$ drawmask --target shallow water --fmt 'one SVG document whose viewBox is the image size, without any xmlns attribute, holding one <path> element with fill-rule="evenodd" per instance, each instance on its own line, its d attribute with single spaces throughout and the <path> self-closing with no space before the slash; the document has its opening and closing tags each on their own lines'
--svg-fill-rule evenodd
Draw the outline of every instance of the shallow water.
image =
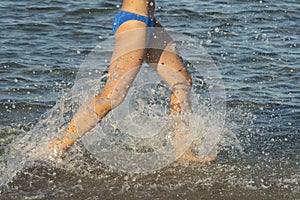
<svg viewBox="0 0 300 200">
<path fill-rule="evenodd" d="M 74 199 L 154 199 L 174 198 L 183 199 L 300 199 L 300 160 L 299 156 L 300 148 L 300 89 L 299 85 L 300 69 L 300 31 L 298 26 L 300 22 L 300 5 L 295 1 L 165 1 L 157 2 L 156 18 L 171 32 L 181 33 L 193 38 L 209 53 L 220 72 L 226 92 L 226 120 L 217 160 L 209 164 L 172 164 L 153 173 L 145 174 L 130 174 L 113 169 L 102 164 L 89 153 L 81 142 L 71 149 L 62 162 L 40 161 L 25 165 L 8 185 L 1 187 L 1 199 L 18 199 L 22 198 L 35 199 L 57 198 Z M 111 36 L 111 24 L 121 2 L 109 1 L 37 1 L 33 2 L 27 1 L 14 2 L 3 0 L 0 4 L 1 43 L 0 54 L 0 114 L 1 118 L 0 137 L 1 161 L 6 155 L 4 150 L 14 140 L 20 142 L 19 136 L 33 132 L 28 131 L 46 119 L 49 113 L 41 115 L 54 106 L 56 102 L 63 102 L 61 94 L 73 85 L 78 71 L 85 58 L 96 45 L 105 43 Z M 60 126 L 50 126 L 40 130 L 57 130 Z M 29 140 L 25 144 L 28 150 L 35 145 Z M 63 122 L 59 120 L 52 124 L 63 126 Z M 102 58 L 109 60 L 109 54 Z"/>
</svg>

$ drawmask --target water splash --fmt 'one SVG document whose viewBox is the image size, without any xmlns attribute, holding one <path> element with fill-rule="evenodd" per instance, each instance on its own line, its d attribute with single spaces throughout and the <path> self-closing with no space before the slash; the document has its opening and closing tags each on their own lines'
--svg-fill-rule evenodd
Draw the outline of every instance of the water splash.
<svg viewBox="0 0 300 200">
<path fill-rule="evenodd" d="M 133 92 L 121 106 L 115 110 L 106 118 L 82 140 L 86 148 L 101 161 L 105 160 L 109 166 L 113 166 L 117 163 L 117 168 L 127 171 L 137 162 L 132 162 L 128 167 L 122 165 L 128 161 L 123 156 L 123 162 L 119 162 L 121 157 L 122 148 L 139 152 L 151 151 L 168 143 L 167 138 L 171 135 L 172 126 L 170 122 L 168 105 L 170 92 L 167 85 L 148 69 L 143 68 L 132 88 L 139 89 L 139 93 Z M 96 48 L 90 53 L 82 64 L 77 76 L 77 81 L 71 90 L 63 91 L 54 107 L 45 113 L 33 129 L 27 133 L 16 138 L 6 149 L 4 154 L 1 181 L 2 185 L 11 180 L 17 173 L 39 161 L 50 162 L 47 144 L 64 131 L 69 123 L 75 111 L 103 88 L 105 81 L 106 55 L 111 53 L 112 37 Z M 226 111 L 224 102 L 225 98 L 224 89 L 220 75 L 212 60 L 203 48 L 199 47 L 198 42 L 179 34 L 173 37 L 178 41 L 176 46 L 186 59 L 185 63 L 193 78 L 193 86 L 191 96 L 194 113 L 187 120 L 190 125 L 190 137 L 186 137 L 186 142 L 181 151 L 184 152 L 193 142 L 193 150 L 195 154 L 205 157 L 217 153 L 217 145 L 222 134 Z M 169 164 L 178 158 L 171 145 L 153 157 L 149 156 L 136 158 L 144 165 L 147 170 L 153 171 L 153 159 L 161 163 L 154 169 L 156 170 Z M 145 138 L 134 138 L 120 132 L 123 123 L 128 129 L 128 122 L 133 120 L 137 124 L 148 120 L 140 120 L 147 116 L 151 116 L 151 120 L 158 116 L 156 121 L 147 126 L 149 135 Z M 124 108 L 129 109 L 131 114 L 137 111 L 136 116 L 128 120 L 124 117 L 112 119 L 122 115 Z M 112 141 L 115 146 L 121 141 L 123 146 L 118 149 L 108 143 Z M 103 150 L 110 151 L 106 158 Z M 145 98 L 146 92 L 153 92 Z M 148 77 L 152 80 L 145 83 Z M 156 135 L 153 139 L 146 138 Z M 154 159 L 162 156 L 164 159 Z M 160 130 L 164 134 L 157 134 Z M 103 63 L 100 68 L 98 63 Z M 141 123 L 142 128 L 146 125 Z M 145 86 L 142 90 L 141 85 Z"/>
<path fill-rule="evenodd" d="M 49 155 L 48 143 L 55 137 L 59 136 L 65 129 L 71 118 L 72 110 L 71 103 L 70 92 L 61 91 L 60 99 L 56 103 L 54 107 L 43 114 L 37 124 L 29 131 L 16 137 L 4 150 L 4 152 L 1 158 L 1 173 L 2 175 L 0 183 L 1 186 L 7 183 L 12 180 L 17 173 L 35 164 L 35 162 L 41 161 L 46 162 L 51 162 Z"/>
</svg>

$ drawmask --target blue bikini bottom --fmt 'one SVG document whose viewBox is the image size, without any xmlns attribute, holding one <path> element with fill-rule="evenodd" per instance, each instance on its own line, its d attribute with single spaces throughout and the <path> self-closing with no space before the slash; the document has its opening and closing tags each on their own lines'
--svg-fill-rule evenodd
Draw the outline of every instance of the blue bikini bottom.
<svg viewBox="0 0 300 200">
<path fill-rule="evenodd" d="M 154 22 L 154 20 L 149 18 L 149 17 L 144 16 L 129 12 L 121 10 L 120 10 L 116 16 L 114 21 L 112 29 L 114 35 L 118 28 L 118 27 L 124 23 L 131 20 L 135 20 L 143 22 L 151 29 L 151 32 L 153 32 Z"/>
</svg>

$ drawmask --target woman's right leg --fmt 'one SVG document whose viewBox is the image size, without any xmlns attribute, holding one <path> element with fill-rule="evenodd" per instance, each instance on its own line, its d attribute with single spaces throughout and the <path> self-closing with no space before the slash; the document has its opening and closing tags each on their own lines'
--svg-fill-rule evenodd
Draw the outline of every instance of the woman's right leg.
<svg viewBox="0 0 300 200">
<path fill-rule="evenodd" d="M 190 92 L 192 84 L 192 79 L 183 62 L 178 52 L 175 44 L 172 39 L 164 28 L 156 21 L 154 31 L 154 35 L 151 39 L 149 43 L 149 47 L 146 53 L 145 59 L 148 64 L 168 83 L 172 92 L 170 99 L 171 114 L 176 115 L 187 113 L 191 112 L 190 101 Z"/>
<path fill-rule="evenodd" d="M 170 115 L 177 116 L 186 114 L 192 112 L 191 108 L 190 99 L 190 92 L 192 84 L 192 79 L 183 62 L 176 48 L 175 44 L 172 39 L 164 28 L 156 21 L 154 32 L 154 36 L 150 42 L 151 47 L 147 51 L 145 59 L 150 66 L 157 71 L 162 78 L 167 82 L 171 89 L 172 93 L 170 99 Z M 181 154 L 186 141 L 185 134 L 182 130 L 185 123 L 183 119 L 183 121 L 174 122 L 175 126 L 175 149 L 176 153 Z M 189 147 L 182 155 L 179 159 L 181 161 L 185 161 L 206 162 L 210 161 L 215 160 L 215 157 L 207 157 L 203 158 L 193 155 Z"/>
</svg>

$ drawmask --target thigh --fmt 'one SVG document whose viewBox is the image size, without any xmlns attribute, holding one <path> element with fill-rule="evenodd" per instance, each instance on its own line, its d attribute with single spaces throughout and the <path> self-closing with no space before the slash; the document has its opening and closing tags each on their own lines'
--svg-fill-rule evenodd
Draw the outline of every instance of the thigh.
<svg viewBox="0 0 300 200">
<path fill-rule="evenodd" d="M 147 43 L 146 39 L 147 31 L 146 26 L 144 23 L 132 20 L 124 23 L 119 27 L 115 36 L 115 40 L 116 42 L 111 60 L 108 72 L 108 78 L 105 85 L 103 91 L 96 98 L 106 99 L 110 99 L 112 101 L 118 101 L 117 103 L 124 98 L 130 86 L 139 70 L 142 63 L 144 59 L 145 49 Z"/>
<path fill-rule="evenodd" d="M 161 77 L 167 82 L 172 89 L 178 84 L 191 85 L 192 81 L 190 75 L 186 69 L 184 64 L 177 50 L 176 45 L 173 41 L 171 37 L 163 27 L 157 22 L 154 29 L 154 37 L 152 37 L 149 44 L 149 48 L 147 50 L 145 58 L 146 62 L 155 70 L 156 70 Z"/>
</svg>

